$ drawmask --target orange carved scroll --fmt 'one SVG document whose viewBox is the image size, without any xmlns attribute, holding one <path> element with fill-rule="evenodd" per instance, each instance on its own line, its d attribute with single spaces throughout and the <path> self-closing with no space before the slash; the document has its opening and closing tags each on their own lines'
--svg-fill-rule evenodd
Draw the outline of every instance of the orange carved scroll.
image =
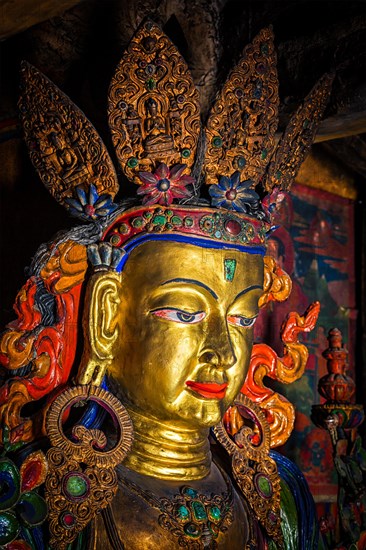
<svg viewBox="0 0 366 550">
<path fill-rule="evenodd" d="M 312 303 L 303 316 L 293 312 L 288 315 L 281 329 L 281 339 L 284 345 L 284 357 L 279 357 L 273 349 L 265 344 L 257 344 L 253 346 L 249 370 L 243 387 L 241 391 L 260 406 L 265 413 L 266 419 L 269 424 L 271 433 L 271 448 L 285 444 L 291 433 L 294 425 L 295 413 L 293 405 L 283 396 L 264 385 L 263 380 L 265 376 L 286 384 L 294 382 L 303 375 L 308 357 L 308 351 L 305 345 L 300 342 L 298 338 L 301 332 L 310 332 L 315 326 L 320 310 L 319 302 Z M 227 430 L 233 435 L 240 429 L 243 423 L 237 410 L 230 408 L 227 412 L 224 420 Z"/>
</svg>

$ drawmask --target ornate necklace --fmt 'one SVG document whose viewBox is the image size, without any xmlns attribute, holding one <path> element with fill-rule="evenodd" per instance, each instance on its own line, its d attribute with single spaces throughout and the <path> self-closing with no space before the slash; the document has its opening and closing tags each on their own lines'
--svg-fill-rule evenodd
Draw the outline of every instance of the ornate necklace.
<svg viewBox="0 0 366 550">
<path fill-rule="evenodd" d="M 181 487 L 179 493 L 170 498 L 157 496 L 152 492 L 143 489 L 135 483 L 123 477 L 117 466 L 119 486 L 126 487 L 138 495 L 152 507 L 160 511 L 158 522 L 162 528 L 169 531 L 178 538 L 179 547 L 195 549 L 208 549 L 213 550 L 217 548 L 216 540 L 221 532 L 225 532 L 233 521 L 233 490 L 228 476 L 220 469 L 227 486 L 227 491 L 219 495 L 213 493 L 209 496 L 203 495 L 193 488 L 187 485 Z"/>
</svg>

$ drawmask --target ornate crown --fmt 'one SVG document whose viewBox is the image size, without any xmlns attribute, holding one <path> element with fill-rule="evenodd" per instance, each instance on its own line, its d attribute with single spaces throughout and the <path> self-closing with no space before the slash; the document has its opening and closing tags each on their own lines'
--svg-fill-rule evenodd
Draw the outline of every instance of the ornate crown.
<svg viewBox="0 0 366 550">
<path fill-rule="evenodd" d="M 45 185 L 57 201 L 66 207 L 72 215 L 86 221 L 110 221 L 103 238 L 116 247 L 121 247 L 131 240 L 141 239 L 145 235 L 172 235 L 179 240 L 190 235 L 212 241 L 254 246 L 261 251 L 271 224 L 271 214 L 275 207 L 275 189 L 288 189 L 312 141 L 330 91 L 332 76 L 327 74 L 319 81 L 293 116 L 278 145 L 275 138 L 278 122 L 279 97 L 273 34 L 270 28 L 262 30 L 245 50 L 242 59 L 232 71 L 214 103 L 205 128 L 201 126 L 198 94 L 186 64 L 177 49 L 154 22 L 146 21 L 136 33 L 117 68 L 109 89 L 109 122 L 116 154 L 123 173 L 138 186 L 137 196 L 142 199 L 139 205 L 122 214 L 113 200 L 119 188 L 116 172 L 107 150 L 95 129 L 82 112 L 47 78 L 27 63 L 22 65 L 23 85 L 20 109 L 25 135 L 32 161 Z M 205 194 L 205 183 L 208 187 L 207 198 L 198 196 Z"/>
</svg>

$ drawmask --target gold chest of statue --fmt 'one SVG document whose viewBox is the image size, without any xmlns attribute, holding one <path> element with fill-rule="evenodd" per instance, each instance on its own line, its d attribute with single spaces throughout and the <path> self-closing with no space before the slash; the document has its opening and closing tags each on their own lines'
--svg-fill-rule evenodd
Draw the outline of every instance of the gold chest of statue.
<svg viewBox="0 0 366 550">
<path fill-rule="evenodd" d="M 159 480 L 136 475 L 131 476 L 135 482 L 127 481 L 125 476 L 120 483 L 121 489 L 114 500 L 111 508 L 118 536 L 126 548 L 134 549 L 143 548 L 152 549 L 159 548 L 164 549 L 181 547 L 187 540 L 186 532 L 191 531 L 193 535 L 203 524 L 205 533 L 201 540 L 209 548 L 214 541 L 218 548 L 245 548 L 249 541 L 251 529 L 248 519 L 248 509 L 244 507 L 242 500 L 233 488 L 229 478 L 224 479 L 213 465 L 213 471 L 204 482 L 193 482 L 188 485 L 179 485 L 172 483 L 163 483 Z M 92 548 L 113 548 L 109 541 L 111 529 L 108 538 L 105 519 L 100 516 L 96 519 L 94 539 Z M 196 517 L 192 517 L 190 523 L 184 523 L 178 518 L 183 517 L 185 513 L 192 515 L 192 503 L 203 503 L 203 508 L 196 507 Z M 215 513 L 216 518 L 220 517 L 216 524 L 211 522 L 211 529 L 207 526 L 212 519 L 211 510 Z M 125 517 L 128 517 L 128 530 L 125 526 Z M 181 509 L 181 517 L 176 513 Z M 196 541 L 192 537 L 192 544 Z M 208 510 L 207 514 L 202 510 Z"/>
</svg>

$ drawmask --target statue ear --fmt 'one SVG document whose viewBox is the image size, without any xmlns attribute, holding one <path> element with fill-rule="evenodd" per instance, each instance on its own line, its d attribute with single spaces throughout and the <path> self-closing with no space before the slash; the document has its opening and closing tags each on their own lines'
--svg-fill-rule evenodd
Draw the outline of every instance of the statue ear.
<svg viewBox="0 0 366 550">
<path fill-rule="evenodd" d="M 85 341 L 83 354 L 78 376 L 78 384 L 87 384 L 100 385 L 107 368 L 113 360 L 113 352 L 114 344 L 118 337 L 117 316 L 117 312 L 120 301 L 121 275 L 115 272 L 110 271 L 94 274 L 89 281 L 86 293 L 83 321 L 83 326 Z"/>
</svg>

